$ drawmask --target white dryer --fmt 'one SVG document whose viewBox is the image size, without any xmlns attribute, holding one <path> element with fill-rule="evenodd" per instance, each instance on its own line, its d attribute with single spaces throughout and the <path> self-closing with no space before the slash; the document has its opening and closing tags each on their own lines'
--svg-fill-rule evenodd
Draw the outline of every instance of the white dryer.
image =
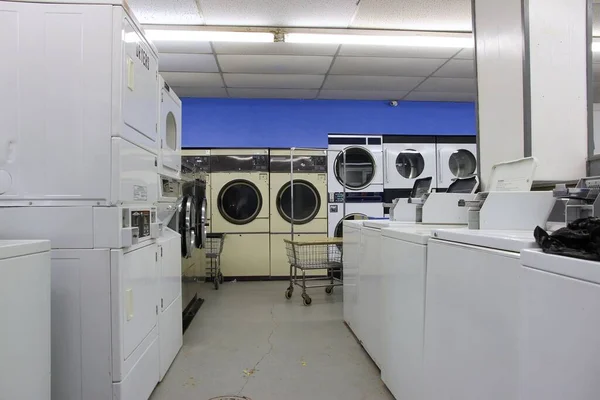
<svg viewBox="0 0 600 400">
<path fill-rule="evenodd" d="M 124 0 L 100 0 L 93 3 L 82 0 L 62 0 L 56 3 L 33 1 L 0 2 L 0 12 L 3 16 L 2 36 L 6 44 L 3 50 L 3 95 L 0 100 L 0 119 L 4 128 L 0 145 L 0 202 L 5 206 L 38 205 L 113 205 L 128 202 L 155 203 L 157 194 L 156 166 L 158 127 L 158 53 L 147 39 Z"/>
<path fill-rule="evenodd" d="M 383 212 L 382 193 L 347 193 L 345 205 L 343 196 L 332 196 L 330 192 L 330 201 L 328 205 L 328 237 L 343 238 L 343 229 L 344 221 L 353 220 L 366 220 L 370 218 L 383 218 Z"/>
<path fill-rule="evenodd" d="M 446 191 L 452 182 L 458 178 L 466 178 L 477 174 L 477 148 L 475 136 L 438 136 L 436 139 L 437 165 L 437 187 L 438 191 Z"/>
<path fill-rule="evenodd" d="M 383 157 L 382 136 L 356 135 L 347 135 L 329 134 L 328 139 L 328 192 L 344 192 L 344 186 L 347 192 L 383 192 Z"/>
<path fill-rule="evenodd" d="M 176 178 L 180 178 L 181 164 L 181 145 L 182 113 L 182 102 L 165 80 L 159 74 L 159 125 L 160 137 L 157 141 L 158 147 L 158 170 L 159 174 Z"/>
<path fill-rule="evenodd" d="M 436 144 L 434 136 L 416 136 L 391 135 L 387 136 L 383 136 L 383 157 L 385 166 L 384 171 L 384 191 L 402 189 L 407 196 L 412 189 L 416 179 L 432 177 L 436 182 Z M 394 198 L 407 197 L 405 196 L 398 196 Z"/>
</svg>

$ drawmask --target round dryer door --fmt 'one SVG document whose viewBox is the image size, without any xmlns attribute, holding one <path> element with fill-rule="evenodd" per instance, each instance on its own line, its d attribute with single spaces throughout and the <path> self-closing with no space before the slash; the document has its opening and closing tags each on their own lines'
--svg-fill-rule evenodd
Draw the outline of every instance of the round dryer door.
<svg viewBox="0 0 600 400">
<path fill-rule="evenodd" d="M 286 221 L 291 223 L 293 218 L 294 224 L 302 225 L 311 222 L 319 212 L 321 205 L 321 200 L 317 189 L 310 182 L 302 180 L 294 180 L 293 201 L 293 211 L 292 208 L 292 197 L 291 182 L 282 186 L 278 193 L 276 200 L 276 207 L 281 217 Z"/>
<path fill-rule="evenodd" d="M 374 178 L 376 166 L 375 161 L 372 155 L 367 149 L 359 147 L 349 147 L 344 151 L 340 152 L 336 158 L 334 164 L 334 173 L 339 183 L 349 189 L 358 190 L 363 189 L 369 185 Z"/>
<path fill-rule="evenodd" d="M 207 199 L 203 198 L 201 201 L 199 210 L 197 210 L 198 223 L 196 229 L 195 246 L 198 248 L 204 248 L 206 243 L 207 225 Z"/>
<path fill-rule="evenodd" d="M 221 190 L 218 197 L 218 209 L 222 217 L 232 224 L 241 225 L 247 224 L 255 220 L 262 208 L 263 200 L 260 192 L 256 185 L 249 181 L 240 179 L 232 181 L 226 184 Z"/>
<path fill-rule="evenodd" d="M 475 173 L 477 164 L 476 159 L 472 152 L 468 150 L 464 149 L 459 149 L 450 155 L 448 163 L 450 171 L 455 177 L 460 178 L 466 178 L 471 176 Z"/>
<path fill-rule="evenodd" d="M 349 220 L 367 220 L 368 216 L 364 214 L 360 213 L 354 213 L 346 215 L 342 220 L 340 220 L 337 224 L 334 231 L 334 237 L 339 238 L 343 238 L 343 222 Z"/>
<path fill-rule="evenodd" d="M 395 164 L 398 172 L 403 178 L 408 179 L 416 179 L 422 174 L 425 167 L 425 161 L 421 153 L 413 149 L 407 149 L 400 152 L 396 158 Z"/>
<path fill-rule="evenodd" d="M 194 246 L 195 248 L 196 234 L 195 228 L 196 214 L 196 205 L 192 196 L 185 196 L 180 205 L 180 230 L 182 249 L 182 256 L 186 258 L 191 257 Z"/>
</svg>

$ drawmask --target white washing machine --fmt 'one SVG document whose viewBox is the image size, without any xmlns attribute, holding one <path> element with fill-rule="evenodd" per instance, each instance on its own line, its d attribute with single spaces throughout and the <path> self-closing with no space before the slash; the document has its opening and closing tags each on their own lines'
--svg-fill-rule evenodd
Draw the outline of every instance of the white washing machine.
<svg viewBox="0 0 600 400">
<path fill-rule="evenodd" d="M 327 238 L 327 150 L 310 150 L 306 149 L 294 150 L 294 184 L 294 206 L 292 211 L 291 180 L 291 150 L 270 150 L 270 262 L 271 276 L 283 277 L 291 274 L 284 239 L 291 239 L 291 222 L 294 221 L 294 238 L 301 241 L 322 240 Z M 308 274 L 324 274 L 322 270 L 308 271 Z"/>
<path fill-rule="evenodd" d="M 95 1 L 64 0 L 56 3 L 26 1 L 0 2 L 0 12 L 3 16 L 2 36 L 5 40 L 2 65 L 3 95 L 0 101 L 0 119 L 3 123 L 3 135 L 0 144 L 0 200 L 2 206 L 41 205 L 114 205 L 128 202 L 155 203 L 157 196 L 156 174 L 158 126 L 158 54 L 143 32 L 126 4 L 109 0 Z"/>
<path fill-rule="evenodd" d="M 352 330 L 356 337 L 361 337 L 358 314 L 358 298 L 359 262 L 361 251 L 361 230 L 363 226 L 363 220 L 344 220 L 343 225 L 344 236 L 343 239 L 343 306 L 343 317 L 348 327 Z"/>
<path fill-rule="evenodd" d="M 51 290 L 50 241 L 0 240 L 0 305 L 0 318 L 3 322 L 0 332 L 0 377 L 1 397 L 8 399 L 22 399 L 51 400 Z"/>
<path fill-rule="evenodd" d="M 597 398 L 600 391 L 600 383 L 597 378 L 600 371 L 600 348 L 598 344 L 598 332 L 600 328 L 600 272 L 598 262 L 581 260 L 524 249 L 521 254 L 521 276 L 520 283 L 521 317 L 519 329 L 519 336 L 521 343 L 520 386 L 521 399 L 570 400 L 592 400 Z"/>
<path fill-rule="evenodd" d="M 161 255 L 155 239 L 160 235 L 156 207 L 131 205 L 126 207 L 24 207 L 0 208 L 0 239 L 11 236 L 32 239 L 48 238 L 52 245 L 51 259 L 52 355 L 52 398 L 68 400 L 95 399 L 148 399 L 159 379 L 160 363 L 158 317 L 160 307 L 158 262 Z M 22 221 L 37 221 L 33 225 Z"/>
<path fill-rule="evenodd" d="M 466 178 L 477 174 L 477 148 L 475 136 L 438 136 L 436 139 L 437 165 L 437 187 L 439 191 L 443 191 L 447 189 L 456 178 Z"/>
<path fill-rule="evenodd" d="M 519 323 L 520 304 L 519 297 L 521 270 L 519 252 L 523 249 L 536 247 L 532 231 L 494 231 L 459 229 L 459 230 L 435 230 L 427 248 L 427 264 L 424 367 L 425 371 L 425 399 L 437 399 L 441 398 L 469 400 L 519 400 L 518 386 L 519 376 Z"/>
<path fill-rule="evenodd" d="M 329 134 L 328 139 L 328 193 L 343 192 L 345 187 L 347 192 L 383 192 L 383 182 L 384 174 L 382 136 L 356 135 L 337 135 Z"/>
<path fill-rule="evenodd" d="M 212 214 L 211 221 L 212 233 L 226 233 L 221 261 L 222 274 L 229 277 L 238 277 L 257 276 L 266 277 L 270 275 L 269 195 L 269 166 L 268 149 L 212 149 L 211 155 Z"/>
<path fill-rule="evenodd" d="M 343 197 L 333 198 L 330 193 L 330 202 L 328 205 L 328 237 L 343 238 L 343 222 L 349 220 L 365 220 L 371 218 L 383 218 L 383 212 L 382 193 L 361 193 L 347 194 L 345 207 L 343 201 Z M 337 200 L 332 203 L 331 200 Z"/>
<path fill-rule="evenodd" d="M 181 140 L 182 118 L 182 104 L 180 99 L 163 78 L 159 74 L 159 123 L 160 137 L 157 141 L 158 147 L 158 170 L 159 174 L 175 178 L 180 178 L 181 166 Z"/>
</svg>

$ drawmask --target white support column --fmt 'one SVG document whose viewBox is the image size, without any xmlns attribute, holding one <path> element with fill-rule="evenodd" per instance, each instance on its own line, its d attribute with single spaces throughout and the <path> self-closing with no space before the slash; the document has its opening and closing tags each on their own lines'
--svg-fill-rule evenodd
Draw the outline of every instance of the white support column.
<svg viewBox="0 0 600 400">
<path fill-rule="evenodd" d="M 594 147 L 588 148 L 588 142 L 593 136 L 588 119 L 591 104 L 588 100 L 588 84 L 590 60 L 591 32 L 589 17 L 591 13 L 591 0 L 473 0 L 478 86 L 478 137 L 481 180 L 485 189 L 493 165 L 499 162 L 529 156 L 537 157 L 540 163 L 535 179 L 539 181 L 573 180 L 586 175 L 585 161 Z"/>
</svg>

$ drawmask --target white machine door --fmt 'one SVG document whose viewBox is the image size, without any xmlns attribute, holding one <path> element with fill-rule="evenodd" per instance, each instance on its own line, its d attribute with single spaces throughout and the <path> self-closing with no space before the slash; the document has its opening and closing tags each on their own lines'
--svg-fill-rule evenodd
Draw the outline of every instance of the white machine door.
<svg viewBox="0 0 600 400">
<path fill-rule="evenodd" d="M 159 258 L 160 268 L 160 304 L 161 310 L 167 309 L 181 293 L 181 257 L 180 236 L 174 233 L 167 237 L 159 239 L 159 248 L 160 254 Z"/>
<path fill-rule="evenodd" d="M 182 114 L 181 103 L 176 101 L 172 96 L 170 89 L 162 88 L 161 93 L 160 122 L 162 161 L 163 167 L 178 172 L 181 168 L 181 126 Z"/>
<path fill-rule="evenodd" d="M 380 182 L 374 182 L 378 166 L 376 159 L 381 157 L 381 150 L 377 156 L 371 151 L 365 147 L 355 146 L 350 146 L 337 154 L 333 162 L 333 170 L 335 177 L 340 184 L 351 190 L 359 190 L 364 189 L 373 183 L 382 183 Z"/>
<path fill-rule="evenodd" d="M 127 17 L 122 20 L 123 33 L 119 32 L 119 37 L 122 37 L 122 77 L 121 82 L 122 104 L 122 117 L 125 125 L 122 129 L 121 135 L 134 143 L 147 147 L 156 152 L 157 130 L 159 96 L 158 83 L 158 60 L 145 40 Z"/>
<path fill-rule="evenodd" d="M 416 179 L 431 177 L 435 179 L 436 174 L 435 145 L 433 144 L 406 143 L 405 144 L 390 146 L 384 150 L 384 158 L 386 166 L 385 171 L 385 179 L 384 186 L 391 188 L 401 189 L 405 188 L 408 189 L 412 188 Z"/>
<path fill-rule="evenodd" d="M 458 178 L 466 178 L 474 175 L 477 171 L 476 148 L 476 144 L 437 144 L 438 162 L 438 179 L 437 184 L 438 188 L 446 189 Z"/>
</svg>

